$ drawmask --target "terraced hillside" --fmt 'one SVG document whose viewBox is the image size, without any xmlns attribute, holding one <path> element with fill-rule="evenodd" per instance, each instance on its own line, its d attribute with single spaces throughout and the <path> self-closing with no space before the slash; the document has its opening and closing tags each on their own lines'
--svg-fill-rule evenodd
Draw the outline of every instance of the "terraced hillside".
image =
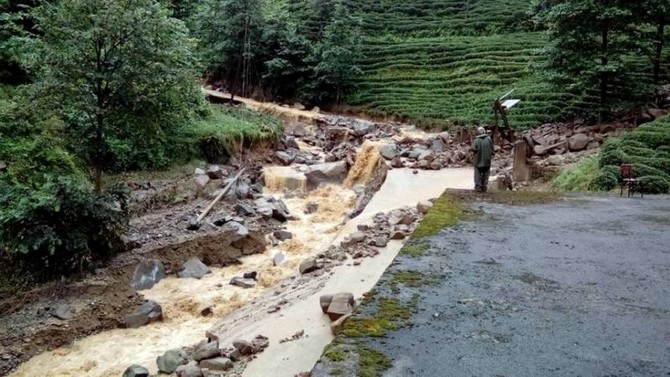
<svg viewBox="0 0 670 377">
<path fill-rule="evenodd" d="M 347 104 L 364 110 L 373 115 L 393 115 L 405 117 L 424 125 L 463 123 L 473 124 L 492 121 L 491 100 L 512 88 L 516 88 L 515 96 L 522 99 L 523 103 L 509 114 L 512 125 L 521 128 L 533 126 L 560 116 L 568 116 L 577 107 L 590 106 L 589 102 L 574 99 L 565 94 L 552 92 L 532 71 L 532 63 L 537 62 L 539 50 L 546 42 L 543 32 L 526 32 L 529 22 L 529 2 L 520 0 L 502 2 L 490 0 L 422 0 L 400 4 L 395 0 L 361 0 L 351 7 L 363 19 L 364 41 L 364 57 L 361 63 L 364 75 L 356 92 L 347 98 Z"/>
</svg>

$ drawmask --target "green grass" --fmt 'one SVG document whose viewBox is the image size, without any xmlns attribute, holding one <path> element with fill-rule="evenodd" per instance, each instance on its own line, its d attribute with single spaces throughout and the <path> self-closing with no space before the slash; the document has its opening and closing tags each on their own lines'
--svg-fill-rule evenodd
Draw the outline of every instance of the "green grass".
<svg viewBox="0 0 670 377">
<path fill-rule="evenodd" d="M 573 168 L 564 170 L 553 180 L 553 186 L 564 191 L 589 191 L 592 187 L 592 183 L 598 174 L 599 169 L 598 160 L 596 157 L 591 157 L 583 160 Z"/>
<path fill-rule="evenodd" d="M 204 119 L 196 122 L 185 130 L 182 137 L 185 143 L 193 143 L 194 155 L 211 161 L 223 156 L 235 155 L 241 146 L 248 147 L 260 142 L 276 139 L 281 133 L 283 129 L 283 122 L 277 118 L 263 113 L 248 110 L 216 105 L 212 105 L 210 115 Z"/>
</svg>

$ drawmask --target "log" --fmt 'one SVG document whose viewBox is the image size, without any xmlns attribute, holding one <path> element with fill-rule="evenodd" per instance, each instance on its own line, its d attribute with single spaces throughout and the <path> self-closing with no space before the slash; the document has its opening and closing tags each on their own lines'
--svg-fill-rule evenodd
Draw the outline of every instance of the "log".
<svg viewBox="0 0 670 377">
<path fill-rule="evenodd" d="M 193 230 L 197 230 L 199 227 L 201 222 L 211 210 L 215 204 L 219 202 L 222 197 L 227 194 L 227 193 L 236 182 L 245 170 L 247 168 L 243 167 L 217 196 L 205 209 L 198 217 L 195 221 L 191 221 L 187 229 Z"/>
</svg>

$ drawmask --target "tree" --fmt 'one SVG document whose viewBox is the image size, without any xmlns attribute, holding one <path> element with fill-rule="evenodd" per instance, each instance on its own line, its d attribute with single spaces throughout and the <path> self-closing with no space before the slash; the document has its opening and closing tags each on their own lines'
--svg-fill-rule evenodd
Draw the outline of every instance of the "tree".
<svg viewBox="0 0 670 377">
<path fill-rule="evenodd" d="M 207 66 L 207 71 L 210 75 L 221 77 L 228 83 L 233 83 L 230 92 L 234 95 L 240 93 L 244 96 L 250 95 L 253 83 L 258 81 L 260 68 L 263 64 L 256 59 L 261 48 L 263 18 L 261 12 L 261 4 L 259 0 L 206 0 L 196 14 L 195 29 L 200 42 L 200 52 Z"/>
<path fill-rule="evenodd" d="M 46 5 L 35 14 L 43 38 L 33 39 L 26 56 L 27 66 L 33 70 L 36 76 L 33 94 L 45 108 L 54 110 L 67 124 L 64 133 L 71 149 L 87 162 L 94 172 L 95 190 L 100 193 L 102 186 L 102 172 L 113 168 L 113 163 L 123 164 L 124 152 L 132 158 L 142 158 L 142 153 L 156 152 L 158 159 L 169 145 L 170 135 L 189 119 L 202 98 L 195 84 L 195 61 L 191 51 L 192 42 L 187 38 L 187 30 L 182 22 L 169 16 L 169 10 L 159 3 L 151 0 L 64 0 L 55 5 Z"/>
<path fill-rule="evenodd" d="M 333 18 L 324 30 L 323 37 L 316 50 L 315 83 L 317 87 L 313 89 L 317 100 L 334 100 L 338 104 L 343 94 L 354 86 L 355 78 L 363 72 L 357 64 L 361 54 L 360 45 L 360 19 L 351 16 L 343 3 L 339 1 L 334 4 Z"/>
<path fill-rule="evenodd" d="M 655 50 L 653 57 L 653 71 L 655 84 L 660 84 L 661 69 L 665 36 L 665 27 L 670 24 L 670 3 L 666 0 L 648 0 L 643 3 L 644 19 L 651 23 L 656 29 L 655 35 L 653 37 L 654 50 Z"/>
<path fill-rule="evenodd" d="M 617 102 L 643 93 L 645 88 L 635 87 L 640 81 L 631 78 L 631 74 L 635 69 L 629 57 L 642 54 L 642 47 L 630 2 L 623 0 L 565 0 L 551 7 L 545 15 L 545 20 L 549 26 L 550 41 L 545 51 L 547 62 L 545 66 L 548 78 L 555 86 L 566 87 L 573 92 L 582 93 L 596 92 L 600 102 L 600 117 L 606 116 L 616 107 Z"/>
</svg>

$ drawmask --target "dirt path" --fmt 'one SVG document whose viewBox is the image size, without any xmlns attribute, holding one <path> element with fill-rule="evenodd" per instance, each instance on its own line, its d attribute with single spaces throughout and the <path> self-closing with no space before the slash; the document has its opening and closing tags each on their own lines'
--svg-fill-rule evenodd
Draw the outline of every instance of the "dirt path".
<svg viewBox="0 0 670 377">
<path fill-rule="evenodd" d="M 419 298 L 411 320 L 412 326 L 389 332 L 385 338 L 364 338 L 365 345 L 381 351 L 393 361 L 385 376 L 438 376 L 449 370 L 449 375 L 514 376 L 564 376 L 568 375 L 609 376 L 659 376 L 667 374 L 670 361 L 668 342 L 670 334 L 670 256 L 669 252 L 670 198 L 666 196 L 631 199 L 605 196 L 572 198 L 559 202 L 533 206 L 516 206 L 476 203 L 472 207 L 484 209 L 481 217 L 443 231 L 429 239 L 427 253 L 420 259 L 403 256 L 386 272 L 377 297 L 399 297 L 391 291 L 394 273 L 411 269 L 427 274 L 446 274 L 438 283 L 414 289 L 404 286 L 400 290 L 403 296 L 419 293 Z M 335 366 L 319 365 L 314 376 L 327 376 Z"/>
<path fill-rule="evenodd" d="M 234 100 L 243 103 L 251 110 L 264 112 L 284 117 L 286 119 L 305 122 L 311 124 L 314 119 L 318 119 L 322 116 L 320 113 L 306 110 L 299 110 L 294 108 L 281 106 L 273 103 L 261 102 L 247 98 L 235 96 Z M 222 99 L 230 100 L 232 96 L 228 93 L 220 92 L 203 88 L 201 90 L 206 94 L 210 96 Z"/>
</svg>

